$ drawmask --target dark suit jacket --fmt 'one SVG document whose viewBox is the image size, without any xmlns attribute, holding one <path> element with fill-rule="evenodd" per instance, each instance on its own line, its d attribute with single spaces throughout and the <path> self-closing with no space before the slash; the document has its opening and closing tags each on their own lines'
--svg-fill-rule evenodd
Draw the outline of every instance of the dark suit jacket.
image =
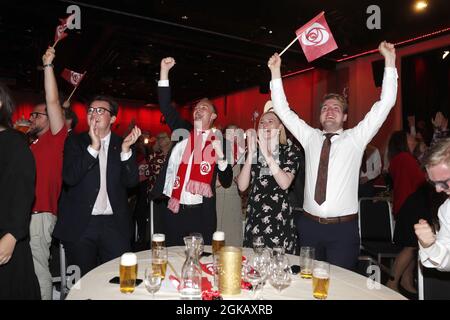
<svg viewBox="0 0 450 320">
<path fill-rule="evenodd" d="M 175 109 L 171 105 L 171 91 L 170 87 L 158 87 L 158 93 L 160 109 L 165 118 L 166 121 L 172 131 L 179 129 L 185 129 L 189 131 L 193 129 L 193 125 L 189 122 L 183 119 Z M 233 174 L 232 167 L 229 163 L 225 171 L 220 171 L 216 164 L 211 183 L 211 188 L 213 192 L 213 197 L 209 198 L 204 197 L 203 200 L 204 205 L 210 208 L 215 214 L 216 210 L 216 180 L 217 175 L 221 184 L 225 189 L 232 185 Z M 151 193 L 154 198 L 162 197 L 168 162 L 173 148 L 168 154 L 159 175 L 156 180 L 154 187 Z"/>
<path fill-rule="evenodd" d="M 100 174 L 98 157 L 93 158 L 87 149 L 91 142 L 88 132 L 77 135 L 71 135 L 66 139 L 64 151 L 63 178 L 66 187 L 63 191 L 60 198 L 58 220 L 53 235 L 57 238 L 64 241 L 77 241 L 87 226 L 92 215 L 92 211 L 100 188 Z M 118 231 L 127 237 L 131 236 L 131 216 L 128 211 L 127 189 L 138 184 L 138 169 L 134 150 L 130 159 L 122 162 L 120 158 L 122 139 L 112 132 L 108 152 L 107 175 L 107 187 L 108 197 L 113 211 L 113 215 Z"/>
</svg>

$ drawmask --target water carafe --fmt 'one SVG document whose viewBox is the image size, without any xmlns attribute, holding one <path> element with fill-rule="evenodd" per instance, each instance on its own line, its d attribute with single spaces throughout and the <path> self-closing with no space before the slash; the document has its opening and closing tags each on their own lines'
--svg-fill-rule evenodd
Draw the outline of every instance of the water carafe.
<svg viewBox="0 0 450 320">
<path fill-rule="evenodd" d="M 199 261 L 199 257 L 202 243 L 203 243 L 203 239 L 198 236 L 185 236 L 184 239 L 186 250 L 186 259 L 183 265 L 181 273 L 180 288 L 179 286 L 180 298 L 183 300 L 201 300 L 202 286 L 202 273 Z"/>
</svg>

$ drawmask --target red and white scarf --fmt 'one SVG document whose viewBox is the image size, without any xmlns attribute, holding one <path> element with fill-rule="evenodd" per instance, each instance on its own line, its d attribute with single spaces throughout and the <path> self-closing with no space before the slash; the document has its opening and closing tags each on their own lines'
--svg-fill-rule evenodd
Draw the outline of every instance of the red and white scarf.
<svg viewBox="0 0 450 320">
<path fill-rule="evenodd" d="M 183 153 L 181 163 L 180 163 L 172 189 L 171 197 L 168 203 L 168 207 L 173 213 L 178 213 L 179 209 L 181 195 L 184 185 L 186 184 L 185 190 L 193 194 L 197 194 L 206 197 L 212 197 L 213 193 L 211 187 L 212 178 L 216 163 L 216 154 L 212 144 L 213 137 L 215 137 L 211 130 L 208 135 L 204 147 L 202 148 L 203 143 L 202 133 L 195 130 L 190 133 L 189 139 Z M 191 156 L 192 156 L 192 167 L 187 181 L 185 181 L 186 174 Z"/>
</svg>

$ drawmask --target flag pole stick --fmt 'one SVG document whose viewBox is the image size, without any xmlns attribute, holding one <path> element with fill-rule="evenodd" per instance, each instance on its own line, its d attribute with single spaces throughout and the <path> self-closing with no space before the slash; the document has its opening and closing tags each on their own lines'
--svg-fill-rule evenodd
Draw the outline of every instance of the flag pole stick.
<svg viewBox="0 0 450 320">
<path fill-rule="evenodd" d="M 68 98 L 67 97 L 66 101 L 70 101 L 71 98 L 74 93 L 78 87 L 79 86 L 75 86 Z"/>
<path fill-rule="evenodd" d="M 288 46 L 283 49 L 283 51 L 278 55 L 280 56 L 285 52 L 297 41 L 300 36 L 301 35 L 299 35 L 295 37 Z"/>
<path fill-rule="evenodd" d="M 59 39 L 57 39 L 52 46 L 53 50 L 54 49 L 56 45 L 59 41 Z"/>
</svg>

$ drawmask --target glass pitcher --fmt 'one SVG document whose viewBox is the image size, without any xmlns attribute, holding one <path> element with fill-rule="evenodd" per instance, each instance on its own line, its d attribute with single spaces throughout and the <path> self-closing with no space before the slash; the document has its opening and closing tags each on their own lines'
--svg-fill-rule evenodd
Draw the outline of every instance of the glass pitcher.
<svg viewBox="0 0 450 320">
<path fill-rule="evenodd" d="M 181 273 L 180 288 L 179 286 L 180 298 L 183 300 L 201 300 L 202 286 L 202 271 L 200 266 L 199 259 L 200 251 L 203 240 L 197 236 L 193 235 L 184 237 L 184 240 L 186 248 L 186 259 L 183 265 Z"/>
</svg>

